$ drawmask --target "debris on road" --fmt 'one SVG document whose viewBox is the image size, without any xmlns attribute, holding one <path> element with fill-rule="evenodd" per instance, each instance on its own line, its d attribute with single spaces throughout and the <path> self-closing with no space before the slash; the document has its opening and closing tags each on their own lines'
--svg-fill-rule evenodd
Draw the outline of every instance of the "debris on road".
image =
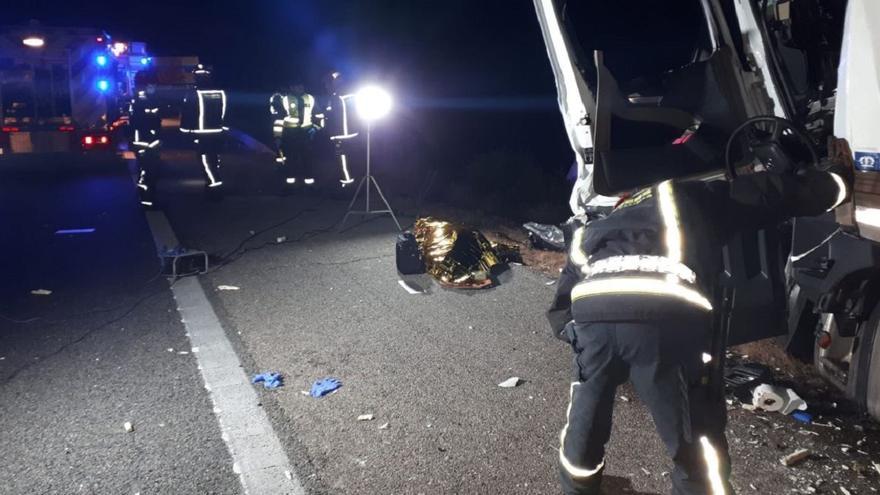
<svg viewBox="0 0 880 495">
<path fill-rule="evenodd" d="M 841 486 L 840 489 L 840 490 L 843 494 L 844 495 L 852 495 L 850 491 L 847 489 Z"/>
<path fill-rule="evenodd" d="M 252 377 L 252 384 L 262 383 L 265 389 L 275 389 L 283 386 L 283 378 L 281 374 L 277 372 L 266 372 L 264 373 L 257 374 Z"/>
<path fill-rule="evenodd" d="M 47 289 L 34 289 L 36 290 L 32 290 L 29 292 L 33 295 L 47 296 L 52 294 L 52 291 Z"/>
<path fill-rule="evenodd" d="M 309 393 L 310 397 L 318 398 L 323 397 L 338 390 L 342 386 L 342 382 L 336 378 L 328 377 L 326 378 L 320 379 L 314 382 Z"/>
<path fill-rule="evenodd" d="M 123 426 L 125 432 L 126 432 L 130 433 L 134 431 L 133 424 L 130 422 L 125 422 Z"/>
<path fill-rule="evenodd" d="M 544 283 L 545 286 L 551 286 L 555 284 L 556 284 L 557 280 L 550 280 Z"/>
<path fill-rule="evenodd" d="M 386 430 L 389 429 L 390 424 L 386 422 L 378 427 L 378 429 L 382 430 Z"/>
<path fill-rule="evenodd" d="M 408 283 L 403 280 L 399 280 L 398 282 L 400 286 L 410 294 L 415 295 L 421 294 L 425 294 L 425 292 L 420 290 L 418 290 L 409 285 Z"/>
<path fill-rule="evenodd" d="M 513 388 L 519 385 L 521 381 L 519 377 L 512 377 L 498 384 L 498 387 L 505 388 Z"/>
<path fill-rule="evenodd" d="M 624 402 L 628 402 L 631 400 L 626 396 L 620 396 L 619 399 L 620 401 Z"/>
<path fill-rule="evenodd" d="M 799 410 L 792 413 L 792 417 L 797 421 L 801 423 L 808 424 L 812 423 L 813 416 L 809 413 L 804 411 Z"/>
<path fill-rule="evenodd" d="M 287 241 L 287 237 L 285 236 L 280 236 L 276 237 L 276 243 L 279 244 L 283 243 Z"/>
<path fill-rule="evenodd" d="M 769 368 L 763 365 L 755 363 L 743 363 L 725 368 L 724 380 L 727 388 L 734 392 L 740 392 L 746 389 L 750 389 L 757 383 L 765 383 L 771 379 L 772 373 Z M 741 359 L 747 359 L 744 355 Z"/>
<path fill-rule="evenodd" d="M 779 412 L 784 415 L 788 415 L 797 410 L 803 411 L 807 409 L 807 403 L 791 389 L 767 384 L 761 384 L 753 390 L 752 405 L 756 408 L 769 412 Z"/>
<path fill-rule="evenodd" d="M 532 222 L 524 223 L 523 227 L 527 232 L 528 238 L 534 248 L 544 250 L 565 251 L 565 244 L 564 235 L 562 229 L 555 225 L 549 225 Z"/>
<path fill-rule="evenodd" d="M 797 465 L 805 460 L 810 457 L 811 453 L 808 449 L 799 449 L 794 452 L 781 458 L 780 461 L 784 466 L 791 467 Z"/>
<path fill-rule="evenodd" d="M 372 414 L 362 414 L 357 417 L 357 421 L 370 421 L 374 420 L 374 415 Z"/>
<path fill-rule="evenodd" d="M 236 286 L 228 285 L 220 285 L 216 288 L 220 291 L 236 291 L 240 290 L 240 287 Z"/>
</svg>

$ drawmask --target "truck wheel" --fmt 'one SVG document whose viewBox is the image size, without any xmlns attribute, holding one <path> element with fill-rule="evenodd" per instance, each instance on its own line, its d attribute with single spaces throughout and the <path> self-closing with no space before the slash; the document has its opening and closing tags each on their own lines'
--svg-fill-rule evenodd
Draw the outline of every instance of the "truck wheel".
<svg viewBox="0 0 880 495">
<path fill-rule="evenodd" d="M 864 405 L 871 416 L 880 420 L 880 304 L 876 304 L 868 321 L 864 323 L 859 336 L 859 347 L 853 355 L 858 359 L 853 363 L 855 372 L 854 395 L 856 400 Z"/>
</svg>

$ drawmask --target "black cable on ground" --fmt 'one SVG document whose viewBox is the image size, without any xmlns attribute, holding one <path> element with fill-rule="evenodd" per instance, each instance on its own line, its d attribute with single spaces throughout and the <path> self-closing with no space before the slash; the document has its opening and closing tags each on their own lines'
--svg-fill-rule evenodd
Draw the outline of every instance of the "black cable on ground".
<svg viewBox="0 0 880 495">
<path fill-rule="evenodd" d="M 164 292 L 174 284 L 174 282 L 167 287 L 162 287 L 140 298 L 133 303 L 126 305 L 121 305 L 116 308 L 128 307 L 123 313 L 82 333 L 79 337 L 62 345 L 58 348 L 50 353 L 42 356 L 35 360 L 30 360 L 14 370 L 4 378 L 4 382 L 8 382 L 12 380 L 22 372 L 35 364 L 55 356 L 63 352 L 72 346 L 81 342 L 95 333 L 107 327 L 128 317 L 135 309 L 148 300 Z M 47 320 L 47 322 L 52 324 L 63 323 L 69 320 Z M 112 311 L 112 309 L 99 310 L 103 312 Z M 81 315 L 89 314 L 88 312 Z"/>
<path fill-rule="evenodd" d="M 78 313 L 71 314 L 58 319 L 47 320 L 45 317 L 39 316 L 23 319 L 16 319 L 0 313 L 0 319 L 16 324 L 28 324 L 44 320 L 50 324 L 55 324 L 64 323 L 71 320 L 93 315 L 110 312 L 120 309 L 127 305 L 119 305 L 113 307 L 96 309 Z M 137 291 L 141 291 L 148 286 L 162 275 L 162 267 L 160 266 L 156 273 L 140 285 Z"/>
<path fill-rule="evenodd" d="M 213 273 L 233 263 L 248 253 L 270 247 L 296 243 L 305 241 L 326 233 L 330 233 L 339 226 L 340 221 L 337 221 L 325 227 L 308 231 L 292 239 L 286 239 L 282 242 L 272 241 L 267 241 L 259 245 L 245 248 L 246 244 L 253 239 L 265 233 L 278 228 L 302 216 L 304 213 L 318 211 L 320 206 L 326 201 L 322 200 L 317 206 L 312 207 L 301 210 L 292 216 L 265 228 L 255 232 L 244 239 L 232 250 L 227 254 L 223 256 L 216 262 L 216 266 L 208 272 Z M 339 234 L 343 234 L 355 228 L 377 220 L 380 216 L 373 216 L 372 218 L 352 225 L 338 232 Z"/>
</svg>

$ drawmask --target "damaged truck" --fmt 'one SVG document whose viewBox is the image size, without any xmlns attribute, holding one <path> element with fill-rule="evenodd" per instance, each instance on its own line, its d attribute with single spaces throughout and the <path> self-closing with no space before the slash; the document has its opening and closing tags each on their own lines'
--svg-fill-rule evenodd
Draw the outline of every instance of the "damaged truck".
<svg viewBox="0 0 880 495">
<path fill-rule="evenodd" d="M 821 167 L 842 161 L 855 167 L 855 192 L 850 203 L 822 217 L 796 219 L 782 226 L 735 237 L 723 250 L 724 270 L 715 298 L 716 321 L 722 344 L 734 345 L 777 336 L 790 354 L 814 363 L 821 374 L 874 417 L 880 417 L 880 123 L 880 2 L 869 0 L 706 0 L 605 2 L 597 0 L 533 0 L 556 81 L 560 111 L 578 164 L 578 177 L 569 203 L 575 216 L 586 217 L 614 205 L 621 194 L 673 176 L 688 180 L 711 180 L 734 175 L 741 165 Z"/>
</svg>

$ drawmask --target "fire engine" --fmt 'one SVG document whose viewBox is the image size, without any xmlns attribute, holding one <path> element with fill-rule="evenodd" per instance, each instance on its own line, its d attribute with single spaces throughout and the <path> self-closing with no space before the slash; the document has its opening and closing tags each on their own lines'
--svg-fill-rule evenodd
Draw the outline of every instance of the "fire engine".
<svg viewBox="0 0 880 495">
<path fill-rule="evenodd" d="M 124 109 L 131 97 L 136 73 L 153 65 L 144 43 L 118 41 L 100 29 L 76 27 L 46 27 L 33 23 L 25 26 L 0 26 L 0 154 L 44 152 L 107 151 L 112 149 L 114 132 L 125 120 Z"/>
</svg>

